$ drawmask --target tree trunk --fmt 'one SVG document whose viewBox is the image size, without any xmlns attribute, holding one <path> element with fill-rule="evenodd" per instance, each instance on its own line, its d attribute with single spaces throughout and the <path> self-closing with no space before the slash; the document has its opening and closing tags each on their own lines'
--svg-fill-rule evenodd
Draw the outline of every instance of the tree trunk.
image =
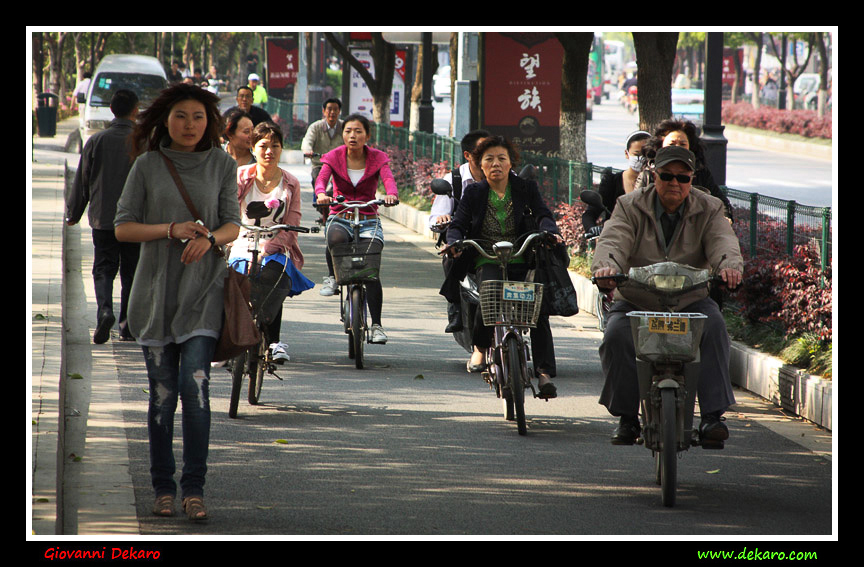
<svg viewBox="0 0 864 567">
<path fill-rule="evenodd" d="M 564 50 L 562 68 L 561 102 L 560 117 L 560 157 L 569 160 L 587 162 L 586 141 L 586 107 L 588 56 L 594 39 L 593 32 L 575 32 L 571 33 L 555 33 Z"/>
<path fill-rule="evenodd" d="M 671 117 L 671 76 L 678 37 L 678 32 L 633 32 L 634 45 L 636 53 L 638 76 L 637 92 L 639 115 L 639 128 L 650 132 L 661 122 Z"/>
<path fill-rule="evenodd" d="M 379 124 L 389 124 L 390 97 L 395 69 L 395 46 L 384 40 L 381 32 L 372 32 L 372 43 L 370 52 L 375 67 L 376 77 L 372 76 L 369 72 L 338 40 L 332 32 L 325 32 L 325 36 L 332 46 L 343 58 L 348 64 L 358 72 L 366 83 L 373 98 L 373 120 Z"/>
<path fill-rule="evenodd" d="M 757 32 L 748 34 L 754 42 L 756 46 L 756 56 L 754 64 L 753 77 L 753 91 L 751 97 L 751 103 L 754 109 L 758 109 L 760 105 L 760 99 L 759 99 L 761 88 L 760 79 L 762 50 L 763 48 L 763 36 L 761 32 Z"/>
</svg>

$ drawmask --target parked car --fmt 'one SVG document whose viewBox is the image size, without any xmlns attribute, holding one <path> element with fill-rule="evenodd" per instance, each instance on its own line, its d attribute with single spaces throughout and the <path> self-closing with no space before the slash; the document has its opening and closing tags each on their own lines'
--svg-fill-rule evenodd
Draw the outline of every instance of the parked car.
<svg viewBox="0 0 864 567">
<path fill-rule="evenodd" d="M 448 65 L 444 66 L 439 66 L 437 73 L 433 76 L 433 94 L 436 102 L 441 102 L 446 97 L 451 97 L 451 83 L 450 79 L 451 67 Z"/>
<path fill-rule="evenodd" d="M 695 89 L 673 88 L 671 91 L 672 113 L 673 117 L 677 119 L 687 120 L 694 123 L 700 129 L 704 121 L 704 91 L 701 89 Z"/>
<path fill-rule="evenodd" d="M 86 92 L 78 94 L 79 110 L 79 130 L 81 147 L 95 133 L 106 128 L 114 118 L 110 108 L 111 97 L 119 89 L 129 89 L 136 93 L 139 99 L 139 109 L 144 110 L 167 85 L 167 76 L 160 62 L 154 57 L 138 55 L 112 54 L 104 57 L 97 66 Z"/>
<path fill-rule="evenodd" d="M 804 73 L 797 78 L 793 88 L 795 104 L 796 108 L 808 109 L 815 110 L 818 105 L 818 92 L 820 81 L 819 75 L 815 73 Z"/>
</svg>

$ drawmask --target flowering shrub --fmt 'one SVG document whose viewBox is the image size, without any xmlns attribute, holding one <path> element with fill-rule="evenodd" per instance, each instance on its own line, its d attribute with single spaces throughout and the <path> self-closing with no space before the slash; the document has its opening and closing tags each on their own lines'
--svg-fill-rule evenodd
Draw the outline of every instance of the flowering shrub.
<svg viewBox="0 0 864 567">
<path fill-rule="evenodd" d="M 787 336 L 796 336 L 811 333 L 816 334 L 822 341 L 830 341 L 832 337 L 832 294 L 831 271 L 821 270 L 819 266 L 818 252 L 811 245 L 795 246 L 794 256 L 784 258 L 775 264 L 774 285 L 772 290 L 781 305 L 775 316 L 784 324 Z"/>
<path fill-rule="evenodd" d="M 415 159 L 411 150 L 403 150 L 396 146 L 377 144 L 377 149 L 386 152 L 390 159 L 390 168 L 400 192 L 404 192 L 414 196 L 420 201 L 431 204 L 434 196 L 430 189 L 431 180 L 443 177 L 451 169 L 447 161 L 435 162 L 427 158 Z"/>
<path fill-rule="evenodd" d="M 588 248 L 588 244 L 584 237 L 584 231 L 581 220 L 582 215 L 586 209 L 586 205 L 580 201 L 572 205 L 563 202 L 556 205 L 552 210 L 560 233 L 566 245 L 572 254 L 584 254 Z"/>
<path fill-rule="evenodd" d="M 725 103 L 722 108 L 722 123 L 782 133 L 794 134 L 810 138 L 817 138 L 832 139 L 832 118 L 829 113 L 819 119 L 817 112 L 812 110 L 781 110 L 770 107 L 761 107 L 755 110 L 749 102 L 740 102 L 735 104 Z"/>
</svg>

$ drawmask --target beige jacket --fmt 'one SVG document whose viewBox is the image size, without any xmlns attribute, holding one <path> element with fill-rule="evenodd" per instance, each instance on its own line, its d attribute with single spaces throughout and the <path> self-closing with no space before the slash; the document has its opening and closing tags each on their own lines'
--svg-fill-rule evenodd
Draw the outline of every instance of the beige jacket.
<svg viewBox="0 0 864 567">
<path fill-rule="evenodd" d="M 743 262 L 737 237 L 724 214 L 724 207 L 722 201 L 701 191 L 691 191 L 680 210 L 682 216 L 667 249 L 660 225 L 655 216 L 656 187 L 652 184 L 619 197 L 612 215 L 605 223 L 595 251 L 592 272 L 602 268 L 611 267 L 626 274 L 631 267 L 639 267 L 666 261 L 676 262 L 698 268 L 708 268 L 714 270 L 729 268 L 743 272 Z M 646 309 L 653 308 L 645 304 L 645 298 L 625 286 L 617 292 L 624 299 Z M 707 297 L 707 290 L 700 290 L 692 301 Z"/>
</svg>

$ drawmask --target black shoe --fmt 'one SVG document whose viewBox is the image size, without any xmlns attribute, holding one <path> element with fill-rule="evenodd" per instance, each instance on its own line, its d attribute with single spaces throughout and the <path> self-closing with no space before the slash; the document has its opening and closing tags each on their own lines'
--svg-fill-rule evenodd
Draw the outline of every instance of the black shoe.
<svg viewBox="0 0 864 567">
<path fill-rule="evenodd" d="M 444 331 L 447 333 L 454 333 L 462 331 L 464 327 L 462 321 L 461 310 L 459 304 L 448 303 L 448 324 Z"/>
<path fill-rule="evenodd" d="M 641 428 L 638 416 L 620 416 L 619 425 L 616 429 L 612 437 L 611 441 L 613 445 L 633 445 L 637 440 L 641 433 Z"/>
<path fill-rule="evenodd" d="M 728 427 L 723 423 L 725 419 L 722 415 L 722 411 L 703 415 L 699 428 L 699 433 L 700 445 L 705 449 L 724 449 L 725 441 L 729 436 Z"/>
<path fill-rule="evenodd" d="M 93 340 L 95 344 L 104 344 L 110 337 L 110 331 L 116 319 L 112 313 L 107 312 L 98 318 L 97 328 L 94 333 Z"/>
</svg>

